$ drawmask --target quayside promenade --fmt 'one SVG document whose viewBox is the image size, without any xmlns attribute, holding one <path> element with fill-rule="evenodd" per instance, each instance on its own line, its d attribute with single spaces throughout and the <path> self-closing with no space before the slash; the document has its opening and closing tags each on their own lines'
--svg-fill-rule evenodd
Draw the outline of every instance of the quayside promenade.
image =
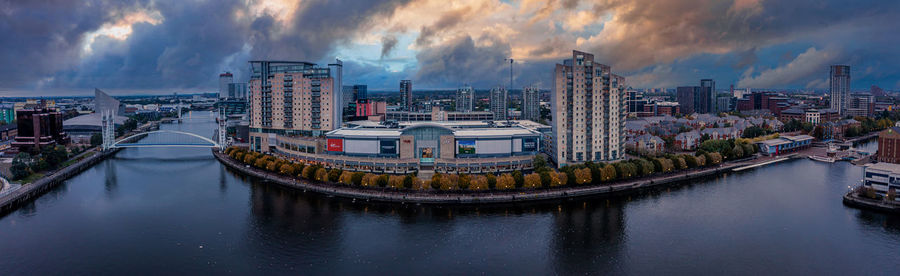
<svg viewBox="0 0 900 276">
<path fill-rule="evenodd" d="M 689 183 L 693 180 L 774 163 L 798 157 L 799 155 L 772 157 L 755 157 L 724 163 L 716 166 L 642 178 L 602 185 L 566 186 L 535 189 L 521 189 L 506 191 L 501 190 L 481 191 L 428 191 L 400 190 L 389 188 L 372 188 L 352 186 L 332 182 L 314 181 L 289 177 L 253 167 L 233 159 L 223 152 L 212 151 L 216 158 L 228 167 L 240 173 L 291 188 L 334 196 L 360 200 L 400 203 L 434 204 L 438 205 L 510 203 L 561 199 L 588 196 L 621 195 L 649 189 Z"/>
</svg>

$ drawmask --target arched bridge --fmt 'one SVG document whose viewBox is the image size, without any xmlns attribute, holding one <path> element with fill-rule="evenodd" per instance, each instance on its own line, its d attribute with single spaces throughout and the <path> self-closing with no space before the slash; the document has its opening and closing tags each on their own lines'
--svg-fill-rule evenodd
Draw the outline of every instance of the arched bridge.
<svg viewBox="0 0 900 276">
<path fill-rule="evenodd" d="M 107 150 L 117 148 L 178 147 L 189 147 L 216 148 L 222 151 L 227 146 L 226 133 L 226 119 L 224 119 L 224 110 L 220 109 L 220 115 L 217 119 L 218 127 L 214 136 L 214 140 L 194 133 L 172 130 L 157 130 L 141 132 L 118 140 L 115 139 L 115 131 L 114 112 L 108 110 L 103 112 L 101 118 L 101 135 L 103 139 L 102 149 Z"/>
<path fill-rule="evenodd" d="M 209 138 L 193 133 L 170 130 L 157 130 L 153 131 L 149 131 L 136 134 L 126 137 L 114 142 L 110 148 L 135 148 L 158 147 L 189 147 L 212 148 L 221 148 L 221 145 Z M 141 136 L 147 136 L 140 139 L 134 140 Z"/>
</svg>

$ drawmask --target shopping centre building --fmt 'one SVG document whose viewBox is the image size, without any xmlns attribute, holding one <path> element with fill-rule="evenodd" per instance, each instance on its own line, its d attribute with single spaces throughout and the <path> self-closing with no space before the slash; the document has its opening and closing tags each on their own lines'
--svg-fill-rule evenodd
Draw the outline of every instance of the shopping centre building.
<svg viewBox="0 0 900 276">
<path fill-rule="evenodd" d="M 431 170 L 444 173 L 508 172 L 533 169 L 533 157 L 540 152 L 543 137 L 551 127 L 530 121 L 489 121 L 387 122 L 358 121 L 348 122 L 346 127 L 327 132 L 324 137 L 292 137 L 276 135 L 272 152 L 296 160 L 321 164 L 327 167 L 355 171 L 404 174 L 422 170 Z"/>
</svg>

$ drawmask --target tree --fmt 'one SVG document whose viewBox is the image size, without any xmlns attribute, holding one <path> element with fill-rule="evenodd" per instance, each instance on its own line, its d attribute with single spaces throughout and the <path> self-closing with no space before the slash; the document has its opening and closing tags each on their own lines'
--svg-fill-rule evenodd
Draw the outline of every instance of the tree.
<svg viewBox="0 0 900 276">
<path fill-rule="evenodd" d="M 452 179 L 455 184 L 456 185 L 461 189 L 468 189 L 471 184 L 471 182 L 472 178 L 467 174 L 461 174 Z"/>
<path fill-rule="evenodd" d="M 506 190 L 515 189 L 516 185 L 515 180 L 513 176 L 509 174 L 504 174 L 497 178 L 497 189 L 502 190 Z"/>
<path fill-rule="evenodd" d="M 30 167 L 32 160 L 32 156 L 26 152 L 22 152 L 17 155 L 14 158 L 10 168 L 10 171 L 14 179 L 16 180 L 24 178 L 31 174 Z"/>
<path fill-rule="evenodd" d="M 743 148 L 741 145 L 735 145 L 732 151 L 732 154 L 734 158 L 741 158 L 745 156 Z"/>
<path fill-rule="evenodd" d="M 524 187 L 533 189 L 534 188 L 539 188 L 542 186 L 541 183 L 541 176 L 536 173 L 532 173 L 527 175 L 524 177 Z"/>
<path fill-rule="evenodd" d="M 577 170 L 576 169 L 575 176 L 575 183 L 579 185 L 580 185 L 593 182 L 592 181 L 592 172 L 590 168 L 585 168 Z"/>
<path fill-rule="evenodd" d="M 418 182 L 418 180 L 413 174 L 409 174 L 405 176 L 403 180 L 403 187 L 408 189 L 412 188 L 414 183 Z"/>
<path fill-rule="evenodd" d="M 315 173 L 317 169 L 315 166 L 306 166 L 302 171 L 302 177 L 306 179 L 313 180 L 315 180 Z"/>
<path fill-rule="evenodd" d="M 469 189 L 475 191 L 479 191 L 488 190 L 489 188 L 487 177 L 483 176 L 475 176 L 477 177 L 473 177 L 470 184 Z"/>
<path fill-rule="evenodd" d="M 433 174 L 430 180 L 431 180 L 431 185 L 433 189 L 439 189 L 441 185 L 442 174 L 440 173 L 437 173 Z"/>
<path fill-rule="evenodd" d="M 610 164 L 606 164 L 603 169 L 603 180 L 604 182 L 611 181 L 617 179 L 617 172 L 616 168 L 612 165 Z"/>
<path fill-rule="evenodd" d="M 254 166 L 258 168 L 264 169 L 268 163 L 268 161 L 264 158 L 258 158 L 255 163 Z"/>
<path fill-rule="evenodd" d="M 340 169 L 331 169 L 328 173 L 327 180 L 331 182 L 338 182 L 343 171 Z"/>
<path fill-rule="evenodd" d="M 363 178 L 365 177 L 365 173 L 361 172 L 353 172 L 351 176 L 351 183 L 358 186 L 362 185 Z"/>
<path fill-rule="evenodd" d="M 327 169 L 323 168 L 318 168 L 315 173 L 315 180 L 322 181 L 328 181 L 328 173 Z"/>
<path fill-rule="evenodd" d="M 266 162 L 265 163 L 265 169 L 272 172 L 276 172 L 278 167 L 276 162 L 270 161 Z"/>
<path fill-rule="evenodd" d="M 389 180 L 389 187 L 391 188 L 398 189 L 402 189 L 404 184 L 404 180 L 405 176 L 394 175 L 390 175 Z"/>
<path fill-rule="evenodd" d="M 387 175 L 380 175 L 376 178 L 375 182 L 377 186 L 382 187 L 387 187 L 389 183 L 389 176 Z"/>
<path fill-rule="evenodd" d="M 463 187 L 459 186 L 459 181 L 461 177 L 452 177 L 449 175 L 444 176 L 438 179 L 438 188 L 442 190 L 450 190 L 465 189 L 469 186 Z M 468 177 L 469 176 L 465 175 L 467 180 L 466 181 L 468 185 Z"/>
<path fill-rule="evenodd" d="M 765 129 L 761 127 L 757 126 L 752 126 L 747 128 L 743 131 L 742 136 L 744 138 L 755 138 L 761 136 L 767 135 L 768 131 Z"/>
<path fill-rule="evenodd" d="M 352 178 L 354 174 L 348 171 L 343 171 L 345 172 L 342 172 L 339 178 L 339 180 L 342 184 L 351 185 L 353 184 Z"/>
<path fill-rule="evenodd" d="M 90 142 L 91 146 L 98 146 L 102 144 L 102 135 L 99 133 L 95 133 L 91 135 Z"/>
<path fill-rule="evenodd" d="M 48 164 L 50 168 L 54 168 L 68 159 L 68 152 L 65 147 L 61 145 L 58 145 L 54 147 L 43 147 L 41 156 L 42 155 Z"/>
<path fill-rule="evenodd" d="M 512 176 L 515 182 L 515 186 L 516 188 L 520 188 L 524 186 L 524 176 L 522 172 L 517 170 L 513 172 Z"/>
<path fill-rule="evenodd" d="M 374 174 L 370 173 L 366 173 L 363 177 L 361 183 L 362 186 L 367 187 L 373 187 L 377 186 L 377 178 L 379 177 Z"/>
<path fill-rule="evenodd" d="M 681 156 L 685 161 L 686 164 L 688 168 L 694 168 L 698 167 L 698 163 L 696 158 L 695 157 L 691 155 L 686 154 Z"/>
<path fill-rule="evenodd" d="M 817 139 L 820 140 L 824 139 L 824 128 L 821 126 L 816 126 L 813 132 L 813 136 Z"/>
<path fill-rule="evenodd" d="M 293 176 L 294 174 L 294 167 L 289 164 L 283 164 L 279 169 L 280 174 L 289 175 Z"/>
<path fill-rule="evenodd" d="M 546 160 L 544 159 L 542 155 L 538 154 L 533 158 L 533 162 L 534 168 L 536 171 L 545 169 L 547 166 Z"/>
<path fill-rule="evenodd" d="M 486 175 L 486 177 L 488 186 L 490 189 L 494 189 L 496 188 L 497 180 L 496 176 L 490 173 Z"/>
</svg>

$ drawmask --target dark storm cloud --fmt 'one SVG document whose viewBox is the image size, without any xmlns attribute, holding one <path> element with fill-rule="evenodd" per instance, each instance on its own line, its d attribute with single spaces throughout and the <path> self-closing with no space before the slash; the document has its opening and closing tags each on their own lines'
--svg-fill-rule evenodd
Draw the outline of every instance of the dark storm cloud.
<svg viewBox="0 0 900 276">
<path fill-rule="evenodd" d="M 348 42 L 361 28 L 369 27 L 372 22 L 379 18 L 390 17 L 398 6 L 405 4 L 405 0 L 378 1 L 362 0 L 319 0 L 302 2 L 297 14 L 292 22 L 289 35 L 281 35 L 277 33 L 281 27 L 275 24 L 255 24 L 251 34 L 251 42 L 253 46 L 252 56 L 256 58 L 277 59 L 304 59 L 312 61 L 318 60 L 331 51 L 336 43 Z"/>
<path fill-rule="evenodd" d="M 461 23 L 465 16 L 470 14 L 470 8 L 469 6 L 455 10 L 446 12 L 433 24 L 429 26 L 423 26 L 416 40 L 416 44 L 423 46 L 430 44 L 433 36 L 438 34 L 445 29 L 451 28 Z"/>
<path fill-rule="evenodd" d="M 368 1 L 364 0 L 316 1 L 304 1 L 287 27 L 268 16 L 259 17 L 250 22 L 239 22 L 234 15 L 236 11 L 249 11 L 244 1 L 235 0 L 211 1 L 172 1 L 132 2 L 87 0 L 81 1 L 0 1 L 0 35 L 7 39 L 0 40 L 0 62 L 19 66 L 4 66 L 0 74 L 0 87 L 34 87 L 39 80 L 52 78 L 49 86 L 67 88 L 101 87 L 108 88 L 179 88 L 212 87 L 218 72 L 226 69 L 242 71 L 247 69 L 247 59 L 282 59 L 319 61 L 332 50 L 337 43 L 347 42 L 359 29 L 368 27 L 374 18 L 388 16 L 405 1 Z M 116 20 L 137 7 L 157 10 L 163 19 L 158 25 L 143 23 L 134 24 L 132 34 L 124 41 L 116 41 L 100 36 L 93 45 L 92 54 L 81 58 L 83 40 L 86 34 Z"/>
<path fill-rule="evenodd" d="M 414 79 L 418 83 L 441 87 L 455 87 L 469 84 L 479 88 L 486 88 L 498 85 L 508 85 L 509 64 L 503 60 L 510 56 L 511 49 L 509 44 L 492 37 L 481 37 L 479 41 L 490 41 L 483 46 L 478 46 L 470 36 L 461 36 L 441 45 L 423 50 L 417 54 L 418 66 Z M 517 63 L 514 68 L 515 82 L 514 86 L 519 87 L 526 84 L 539 83 L 546 83 L 550 76 L 552 62 L 529 62 L 527 63 Z"/>
<path fill-rule="evenodd" d="M 59 71 L 75 66 L 78 62 L 83 34 L 100 27 L 103 23 L 120 17 L 123 9 L 143 5 L 142 1 L 134 3 L 124 3 L 117 1 L 92 0 L 79 2 L 73 1 L 34 1 L 0 0 L 0 54 L 0 87 L 14 87 L 21 86 Z"/>
</svg>

